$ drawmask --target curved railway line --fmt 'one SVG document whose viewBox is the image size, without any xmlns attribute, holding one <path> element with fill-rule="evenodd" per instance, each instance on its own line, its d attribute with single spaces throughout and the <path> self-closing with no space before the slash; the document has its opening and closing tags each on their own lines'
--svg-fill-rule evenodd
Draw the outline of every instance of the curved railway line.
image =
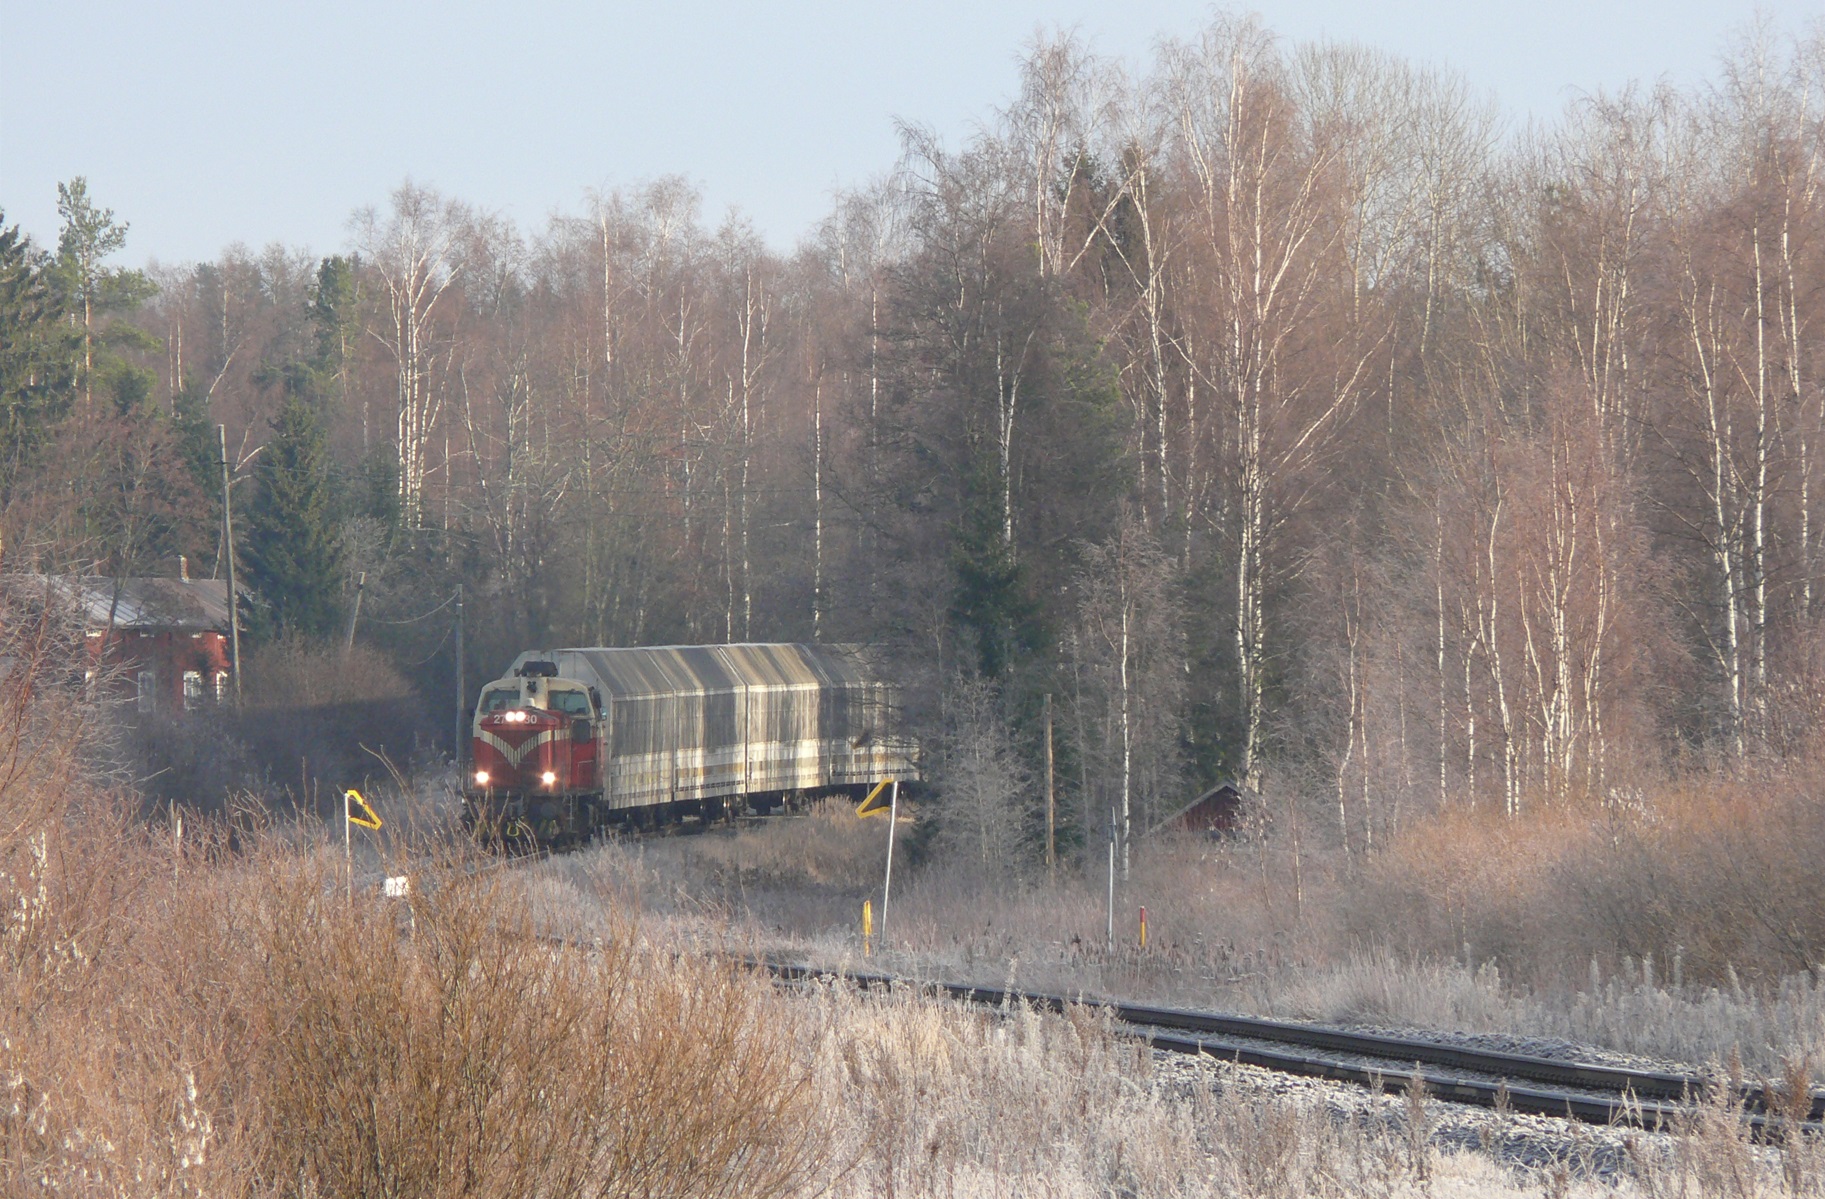
<svg viewBox="0 0 1825 1199">
<path fill-rule="evenodd" d="M 1255 1017 L 1200 1012 L 1102 999 L 817 967 L 744 957 L 739 963 L 789 985 L 819 982 L 851 985 L 865 990 L 912 989 L 979 1006 L 1004 1009 L 1021 1006 L 1058 1014 L 1075 1005 L 1108 1010 L 1120 1030 L 1147 1041 L 1154 1049 L 1240 1063 L 1294 1075 L 1402 1093 L 1422 1084 L 1427 1096 L 1443 1101 L 1599 1125 L 1673 1131 L 1689 1118 L 1716 1080 L 1699 1075 L 1567 1061 L 1412 1038 Z M 1804 1114 L 1758 1083 L 1737 1086 L 1737 1099 L 1755 1136 L 1775 1140 L 1796 1132 L 1825 1135 L 1825 1091 L 1815 1087 L 1807 1095 Z M 504 860 L 501 865 L 535 862 L 550 855 L 550 850 Z M 552 937 L 553 942 L 581 949 L 586 943 Z"/>
<path fill-rule="evenodd" d="M 1571 1062 L 1312 1025 L 954 983 L 931 982 L 879 974 L 846 972 L 753 960 L 749 964 L 787 982 L 832 981 L 878 990 L 903 985 L 965 1002 L 995 1007 L 1026 1006 L 1057 1013 L 1074 1004 L 1104 1008 L 1124 1030 L 1147 1040 L 1155 1049 L 1210 1057 L 1297 1075 L 1403 1092 L 1420 1082 L 1429 1096 L 1446 1101 L 1595 1124 L 1660 1129 L 1676 1129 L 1710 1083 L 1700 1076 Z M 1758 1084 L 1741 1087 L 1738 1094 L 1752 1128 L 1761 1136 L 1781 1135 L 1795 1123 L 1777 1095 L 1771 1098 Z M 1825 1092 L 1813 1090 L 1799 1128 L 1812 1134 L 1825 1131 Z"/>
</svg>

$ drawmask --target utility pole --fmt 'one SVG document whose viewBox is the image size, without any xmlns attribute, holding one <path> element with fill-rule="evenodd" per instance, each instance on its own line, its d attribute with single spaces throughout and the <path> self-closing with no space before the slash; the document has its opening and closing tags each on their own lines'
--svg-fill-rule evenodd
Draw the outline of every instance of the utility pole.
<svg viewBox="0 0 1825 1199">
<path fill-rule="evenodd" d="M 1046 860 L 1049 882 L 1056 883 L 1056 854 L 1055 837 L 1056 815 L 1052 698 L 1051 693 L 1046 693 L 1044 704 L 1045 789 L 1046 803 Z"/>
<path fill-rule="evenodd" d="M 353 645 L 365 584 L 365 571 L 361 571 L 358 576 L 357 589 L 348 626 L 345 647 L 345 654 L 352 652 Z"/>
<path fill-rule="evenodd" d="M 224 556 L 226 564 L 227 603 L 229 616 L 231 647 L 231 671 L 235 702 L 238 708 L 242 701 L 241 655 L 239 645 L 240 629 L 233 534 L 229 460 L 227 452 L 225 424 L 218 424 L 218 437 L 222 483 Z"/>
<path fill-rule="evenodd" d="M 464 754 L 466 729 L 464 720 L 466 699 L 464 628 L 464 608 L 463 585 L 459 582 L 456 587 L 455 606 L 455 654 L 456 658 L 455 683 L 456 687 L 455 744 L 455 759 L 459 777 L 464 767 Z"/>
</svg>

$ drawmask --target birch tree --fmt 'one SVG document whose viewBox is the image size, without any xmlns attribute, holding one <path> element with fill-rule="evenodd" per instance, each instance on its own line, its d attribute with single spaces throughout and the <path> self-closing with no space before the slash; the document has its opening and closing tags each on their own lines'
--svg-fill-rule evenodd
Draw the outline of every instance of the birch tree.
<svg viewBox="0 0 1825 1199">
<path fill-rule="evenodd" d="M 1079 750 L 1095 771 L 1097 787 L 1085 797 L 1087 826 L 1094 809 L 1105 806 L 1116 813 L 1123 874 L 1127 875 L 1135 832 L 1148 832 L 1178 793 L 1185 693 L 1183 615 L 1178 589 L 1180 579 L 1174 561 L 1136 518 L 1128 516 L 1106 542 L 1084 547 L 1077 583 L 1076 699 L 1081 708 L 1079 726 L 1096 732 Z"/>
<path fill-rule="evenodd" d="M 450 305 L 444 301 L 460 275 L 456 243 L 465 214 L 462 207 L 408 181 L 394 192 L 385 218 L 370 208 L 358 212 L 352 228 L 364 260 L 378 278 L 383 305 L 367 331 L 383 347 L 394 367 L 399 502 L 403 521 L 411 529 L 425 526 L 425 481 L 432 467 L 432 442 L 443 413 L 444 394 L 434 368 L 438 347 L 437 320 Z"/>
<path fill-rule="evenodd" d="M 1373 355 L 1385 340 L 1374 327 L 1352 322 L 1337 285 L 1348 277 L 1338 260 L 1344 225 L 1334 205 L 1342 144 L 1306 124 L 1290 93 L 1287 74 L 1268 34 L 1253 22 L 1220 22 L 1195 43 L 1171 48 L 1169 85 L 1178 154 L 1190 178 L 1195 226 L 1186 232 L 1188 252 L 1186 312 L 1188 365 L 1221 402 L 1227 426 L 1221 441 L 1231 513 L 1203 517 L 1230 539 L 1234 589 L 1233 629 L 1240 728 L 1235 773 L 1250 788 L 1258 783 L 1263 750 L 1265 679 L 1272 654 L 1266 605 L 1278 563 L 1273 542 L 1300 501 L 1296 478 L 1315 464 L 1367 387 Z"/>
</svg>

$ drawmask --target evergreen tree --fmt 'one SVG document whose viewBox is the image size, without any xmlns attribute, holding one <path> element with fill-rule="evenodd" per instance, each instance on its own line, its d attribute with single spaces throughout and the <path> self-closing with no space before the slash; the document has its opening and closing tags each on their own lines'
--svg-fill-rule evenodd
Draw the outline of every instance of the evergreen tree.
<svg viewBox="0 0 1825 1199">
<path fill-rule="evenodd" d="M 56 276 L 63 290 L 65 309 L 78 320 L 80 379 L 85 409 L 90 407 L 96 379 L 102 379 L 106 390 L 113 393 L 120 411 L 129 411 L 138 404 L 140 384 L 145 383 L 117 353 L 120 348 L 158 349 L 158 340 L 125 322 L 104 323 L 106 315 L 131 311 L 158 290 L 140 270 L 106 268 L 104 261 L 123 248 L 129 225 L 115 222 L 113 210 L 98 208 L 89 197 L 86 180 L 80 176 L 58 187 L 58 211 L 63 220 L 56 262 Z"/>
<path fill-rule="evenodd" d="M 216 498 L 220 484 L 220 451 L 215 425 L 211 419 L 208 397 L 200 388 L 187 382 L 186 386 L 172 396 L 172 425 L 184 463 L 201 494 L 206 497 L 213 520 L 220 520 L 219 502 Z"/>
<path fill-rule="evenodd" d="M 53 425 L 66 412 L 75 392 L 78 347 L 75 335 L 63 321 L 64 307 L 58 289 L 52 285 L 49 257 L 36 249 L 17 226 L 7 228 L 0 212 L 0 500 L 9 494 L 19 471 Z"/>
<path fill-rule="evenodd" d="M 398 493 L 398 465 L 396 452 L 391 444 L 382 442 L 360 460 L 357 468 L 358 476 L 356 489 L 352 497 L 353 506 L 358 514 L 376 521 L 385 532 L 389 543 L 398 536 L 401 522 L 401 509 Z"/>
<path fill-rule="evenodd" d="M 311 364 L 318 393 L 327 398 L 333 398 L 346 407 L 348 400 L 348 367 L 360 329 L 356 267 L 351 259 L 339 255 L 321 259 L 307 309 L 316 336 L 316 349 Z"/>
<path fill-rule="evenodd" d="M 1043 642 L 1039 610 L 1029 594 L 1021 565 L 1003 538 L 996 480 L 993 466 L 978 466 L 973 475 L 950 554 L 956 582 L 952 603 L 952 616 L 976 645 L 979 671 L 984 678 L 999 679 L 1010 668 L 1018 651 L 1031 650 Z"/>
<path fill-rule="evenodd" d="M 256 635 L 273 636 L 288 632 L 317 636 L 329 635 L 338 627 L 342 564 L 325 440 L 316 412 L 295 390 L 288 395 L 278 415 L 273 436 L 255 470 L 258 487 L 247 509 L 248 532 L 238 549 L 248 582 L 265 604 L 253 622 Z"/>
</svg>

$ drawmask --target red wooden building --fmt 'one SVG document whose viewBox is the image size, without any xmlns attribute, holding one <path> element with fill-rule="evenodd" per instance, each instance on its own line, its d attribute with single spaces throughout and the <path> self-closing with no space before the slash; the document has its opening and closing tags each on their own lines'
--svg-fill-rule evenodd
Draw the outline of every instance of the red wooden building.
<svg viewBox="0 0 1825 1199">
<path fill-rule="evenodd" d="M 85 623 L 91 669 L 99 664 L 119 670 L 124 678 L 126 694 L 136 700 L 139 711 L 173 713 L 212 705 L 227 699 L 231 666 L 226 582 L 219 580 L 191 580 L 181 565 L 178 578 L 49 577 L 43 580 L 49 591 L 75 606 Z"/>
</svg>

